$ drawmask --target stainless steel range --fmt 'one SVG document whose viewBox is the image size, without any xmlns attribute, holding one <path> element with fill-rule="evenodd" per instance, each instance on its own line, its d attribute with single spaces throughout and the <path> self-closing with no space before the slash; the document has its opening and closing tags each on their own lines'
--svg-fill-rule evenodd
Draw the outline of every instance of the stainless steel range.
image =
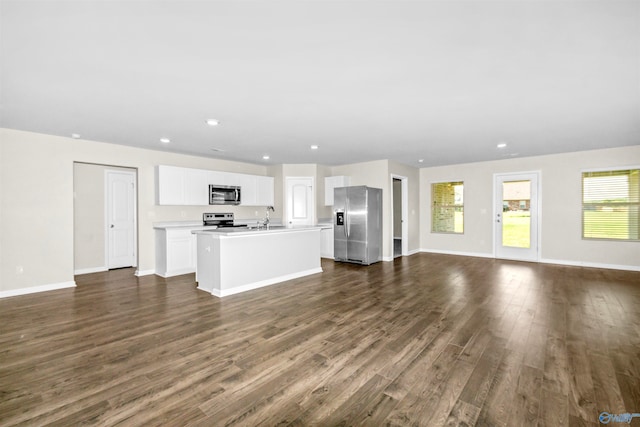
<svg viewBox="0 0 640 427">
<path fill-rule="evenodd" d="M 247 227 L 243 224 L 234 224 L 234 213 L 203 213 L 203 226 L 215 226 L 218 228 L 241 227 Z"/>
</svg>

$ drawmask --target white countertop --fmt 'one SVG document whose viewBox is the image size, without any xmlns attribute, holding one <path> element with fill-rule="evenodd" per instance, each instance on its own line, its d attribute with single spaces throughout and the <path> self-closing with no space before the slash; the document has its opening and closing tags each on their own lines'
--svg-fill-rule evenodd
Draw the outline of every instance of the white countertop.
<svg viewBox="0 0 640 427">
<path fill-rule="evenodd" d="M 174 229 L 178 228 L 199 229 L 206 229 L 202 221 L 172 221 L 168 222 L 159 222 L 153 223 L 153 229 Z M 211 228 L 210 226 L 207 228 Z"/>
<path fill-rule="evenodd" d="M 231 228 L 218 228 L 215 226 L 204 226 L 201 221 L 173 221 L 169 222 L 158 222 L 153 224 L 153 228 L 162 230 L 171 229 L 188 229 L 194 231 L 202 231 L 235 234 L 244 232 L 245 233 L 251 233 L 259 231 L 265 231 L 270 232 L 274 231 L 295 230 L 320 228 L 324 229 L 333 227 L 331 223 L 320 223 L 316 225 L 308 225 L 282 226 L 279 222 L 273 223 L 273 227 L 268 230 L 263 229 Z M 236 221 L 236 224 L 248 224 L 253 227 L 255 227 L 255 221 L 239 220 L 241 221 Z"/>
<path fill-rule="evenodd" d="M 240 236 L 288 232 L 325 229 L 331 227 L 320 225 L 296 225 L 284 226 L 278 225 L 276 226 L 271 226 L 267 228 L 229 228 L 207 229 L 196 229 L 192 230 L 192 234 L 212 234 L 218 236 Z"/>
</svg>

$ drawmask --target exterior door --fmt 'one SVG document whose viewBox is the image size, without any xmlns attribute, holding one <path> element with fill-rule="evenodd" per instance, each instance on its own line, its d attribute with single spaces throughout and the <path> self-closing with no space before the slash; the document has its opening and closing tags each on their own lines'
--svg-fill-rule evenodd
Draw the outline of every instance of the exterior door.
<svg viewBox="0 0 640 427">
<path fill-rule="evenodd" d="M 288 225 L 311 225 L 315 222 L 314 213 L 314 185 L 313 177 L 286 177 L 286 199 L 287 221 Z"/>
<path fill-rule="evenodd" d="M 107 247 L 105 252 L 107 256 L 106 264 L 108 269 L 136 266 L 136 208 L 135 204 L 136 198 L 136 176 L 134 172 L 125 171 L 107 170 L 105 174 L 106 190 L 106 241 Z"/>
<path fill-rule="evenodd" d="M 539 172 L 507 174 L 495 174 L 494 188 L 495 210 L 495 258 L 538 262 L 539 258 L 539 248 L 538 239 L 539 231 L 538 188 Z"/>
</svg>

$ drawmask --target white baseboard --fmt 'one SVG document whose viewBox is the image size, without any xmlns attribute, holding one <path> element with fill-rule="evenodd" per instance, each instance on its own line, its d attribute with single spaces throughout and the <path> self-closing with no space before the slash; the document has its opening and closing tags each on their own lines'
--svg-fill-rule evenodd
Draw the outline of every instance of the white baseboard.
<svg viewBox="0 0 640 427">
<path fill-rule="evenodd" d="M 0 298 L 4 298 L 29 294 L 62 289 L 76 287 L 75 281 L 71 281 L 67 282 L 64 282 L 44 285 L 17 289 L 4 291 L 0 291 Z"/>
<path fill-rule="evenodd" d="M 320 273 L 324 270 L 320 267 L 303 271 L 281 276 L 248 284 L 228 289 L 221 290 L 213 289 L 210 293 L 217 297 L 223 297 L 259 288 L 294 279 L 314 274 Z M 207 291 L 201 288 L 197 288 L 203 290 Z"/>
<path fill-rule="evenodd" d="M 559 260 L 553 259 L 540 259 L 540 263 L 571 266 L 584 267 L 591 268 L 612 269 L 617 270 L 636 271 L 640 271 L 640 266 L 622 265 L 611 264 L 601 263 L 583 262 L 579 261 Z"/>
<path fill-rule="evenodd" d="M 594 268 L 610 269 L 632 271 L 640 271 L 640 266 L 623 265 L 575 261 L 551 259 L 540 259 L 538 263 L 544 263 L 548 264 Z M 450 251 L 444 251 L 432 249 L 422 249 L 419 251 L 430 253 L 465 256 L 489 258 L 495 258 L 493 254 Z"/>
<path fill-rule="evenodd" d="M 422 251 L 419 249 L 414 249 L 416 250 L 408 251 L 406 255 L 402 255 L 397 257 L 396 256 L 388 257 L 384 257 L 383 256 L 382 261 L 386 262 L 395 260 L 396 258 L 400 258 L 404 256 L 410 256 L 420 252 Z"/>
<path fill-rule="evenodd" d="M 136 270 L 135 275 L 136 276 L 142 276 L 151 275 L 155 274 L 155 269 L 152 269 L 148 270 Z"/>
<path fill-rule="evenodd" d="M 156 272 L 150 274 L 155 274 L 161 277 L 166 278 L 182 275 L 187 274 L 195 273 L 195 270 L 191 268 L 184 268 L 182 269 L 178 269 L 170 271 L 164 273 Z"/>
<path fill-rule="evenodd" d="M 463 251 L 452 251 L 423 248 L 424 249 L 420 249 L 420 252 L 434 253 L 439 254 L 454 255 L 474 257 L 489 258 L 494 258 L 494 255 L 489 253 L 461 252 Z"/>
<path fill-rule="evenodd" d="M 90 268 L 80 269 L 74 270 L 74 275 L 91 274 L 89 273 L 104 272 L 109 270 L 105 267 L 93 267 L 95 268 Z"/>
</svg>

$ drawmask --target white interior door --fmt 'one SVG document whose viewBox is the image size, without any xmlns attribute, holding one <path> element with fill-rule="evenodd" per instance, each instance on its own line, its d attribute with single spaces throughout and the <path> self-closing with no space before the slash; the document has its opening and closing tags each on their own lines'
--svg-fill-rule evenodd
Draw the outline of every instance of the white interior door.
<svg viewBox="0 0 640 427">
<path fill-rule="evenodd" d="M 314 209 L 315 205 L 314 200 L 314 182 L 313 177 L 286 177 L 286 209 L 287 215 L 286 220 L 289 225 L 312 225 L 315 221 Z"/>
<path fill-rule="evenodd" d="M 495 217 L 495 257 L 497 258 L 527 261 L 539 261 L 539 246 L 538 242 L 539 230 L 539 172 L 507 174 L 496 174 L 494 183 Z"/>
<path fill-rule="evenodd" d="M 107 269 L 136 266 L 136 203 L 136 177 L 134 172 L 125 171 L 107 170 L 105 174 L 106 192 L 106 243 L 107 247 L 105 252 L 107 257 L 106 263 Z"/>
</svg>

